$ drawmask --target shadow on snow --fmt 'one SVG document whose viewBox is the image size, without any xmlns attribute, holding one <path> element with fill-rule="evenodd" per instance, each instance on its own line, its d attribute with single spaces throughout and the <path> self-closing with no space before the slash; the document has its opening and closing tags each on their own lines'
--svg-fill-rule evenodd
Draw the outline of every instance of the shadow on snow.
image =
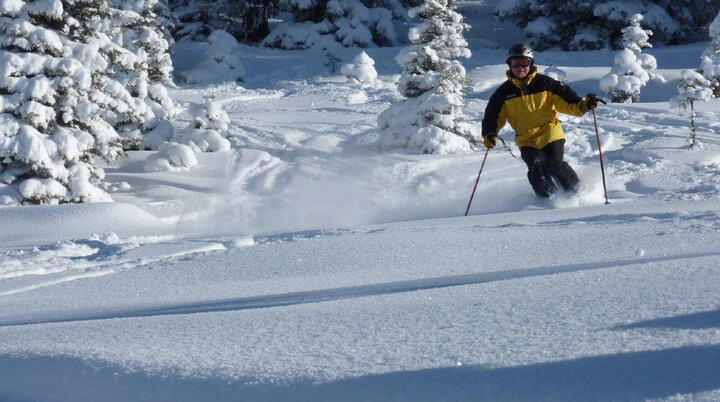
<svg viewBox="0 0 720 402">
<path fill-rule="evenodd" d="M 643 321 L 631 324 L 617 326 L 612 329 L 621 330 L 645 328 L 660 328 L 683 329 L 701 329 L 720 328 L 720 309 L 717 310 L 693 313 L 689 314 Z"/>
<path fill-rule="evenodd" d="M 640 400 L 704 392 L 720 388 L 720 344 L 615 354 L 504 368 L 485 368 L 481 366 L 451 367 L 380 374 L 316 384 L 305 381 L 287 384 L 263 383 L 247 380 L 232 381 L 216 379 L 184 378 L 175 374 L 156 376 L 139 372 L 127 373 L 117 367 L 109 367 L 68 358 L 0 356 L 0 380 L 4 383 L 0 391 L 0 399 L 4 401 L 35 400 L 58 401 L 63 400 L 86 401 L 96 400 L 171 401 L 217 400 L 270 401 L 474 401 L 482 400 L 503 401 L 571 400 L 576 401 L 611 400 Z"/>
</svg>

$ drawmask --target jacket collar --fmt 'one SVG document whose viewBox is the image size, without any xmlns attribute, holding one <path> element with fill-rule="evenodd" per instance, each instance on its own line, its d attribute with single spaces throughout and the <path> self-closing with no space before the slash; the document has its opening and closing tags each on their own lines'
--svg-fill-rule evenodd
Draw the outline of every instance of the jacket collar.
<svg viewBox="0 0 720 402">
<path fill-rule="evenodd" d="M 531 68 L 529 73 L 524 80 L 520 80 L 513 75 L 511 70 L 506 71 L 506 75 L 509 81 L 510 81 L 518 88 L 522 89 L 527 87 L 534 79 L 537 76 L 538 70 L 536 65 L 533 65 Z"/>
</svg>

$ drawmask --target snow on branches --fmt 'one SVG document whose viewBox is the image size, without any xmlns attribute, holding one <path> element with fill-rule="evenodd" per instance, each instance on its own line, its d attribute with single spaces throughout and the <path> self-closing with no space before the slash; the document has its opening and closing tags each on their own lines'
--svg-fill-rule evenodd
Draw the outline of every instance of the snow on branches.
<svg viewBox="0 0 720 402">
<path fill-rule="evenodd" d="M 543 71 L 543 74 L 563 83 L 567 83 L 568 77 L 567 72 L 552 64 Z"/>
<path fill-rule="evenodd" d="M 138 104 L 144 104 L 144 111 L 141 118 L 118 125 L 118 130 L 123 138 L 125 149 L 138 149 L 145 136 L 175 115 L 175 104 L 168 95 L 167 87 L 171 85 L 173 68 L 170 56 L 174 43 L 170 32 L 174 23 L 167 6 L 162 0 L 110 0 L 109 5 L 116 22 L 107 34 L 118 46 L 110 51 L 109 55 L 114 58 L 114 76 L 130 93 Z"/>
<path fill-rule="evenodd" d="M 691 148 L 698 146 L 696 138 L 695 115 L 695 102 L 700 101 L 707 101 L 720 95 L 720 14 L 718 14 L 710 25 L 709 30 L 711 40 L 701 56 L 701 66 L 700 71 L 688 70 L 681 71 L 681 77 L 678 87 L 678 94 L 670 100 L 670 106 L 676 108 L 681 108 L 690 112 L 691 135 L 689 140 Z"/>
<path fill-rule="evenodd" d="M 395 45 L 397 41 L 392 19 L 400 17 L 405 9 L 398 0 L 286 0 L 285 8 L 296 15 L 295 22 L 281 24 L 264 39 L 263 44 L 267 46 L 289 49 L 304 49 L 318 45 L 328 49 L 338 42 L 346 47 L 354 46 L 367 47 Z"/>
<path fill-rule="evenodd" d="M 352 63 L 346 64 L 341 67 L 341 74 L 348 78 L 349 81 L 362 84 L 363 85 L 374 85 L 377 81 L 378 74 L 374 67 L 375 61 L 363 51 L 356 56 Z"/>
<path fill-rule="evenodd" d="M 10 2 L 0 9 L 0 30 L 3 39 L 0 45 L 0 131 L 0 169 L 3 183 L 17 186 L 18 202 L 55 203 L 74 201 L 109 201 L 109 196 L 99 187 L 104 172 L 93 164 L 93 157 L 97 156 L 111 160 L 123 154 L 119 135 L 106 119 L 109 115 L 132 114 L 135 106 L 130 95 L 122 90 L 122 85 L 106 75 L 111 66 L 102 52 L 105 42 L 100 38 L 88 36 L 80 16 L 70 15 L 69 9 L 87 8 L 85 17 L 101 19 L 102 4 L 79 5 L 57 0 L 39 0 L 32 2 Z"/>
<path fill-rule="evenodd" d="M 166 90 L 152 83 L 168 81 L 171 70 L 168 36 L 157 33 L 152 23 L 152 10 L 162 10 L 159 0 L 122 1 L 106 0 L 38 0 L 30 2 L 19 1 L 4 2 L 0 9 L 0 74 L 2 135 L 0 139 L 0 171 L 2 182 L 17 189 L 17 202 L 48 203 L 110 201 L 109 197 L 102 188 L 103 170 L 95 165 L 95 156 L 111 161 L 124 153 L 123 148 L 133 136 L 140 137 L 158 115 L 167 117 L 169 98 Z"/>
<path fill-rule="evenodd" d="M 257 42 L 266 36 L 269 31 L 269 17 L 276 13 L 278 0 L 169 0 L 170 7 L 178 18 L 178 29 L 174 35 L 179 39 L 188 38 L 194 40 L 203 40 L 216 30 L 223 30 L 229 33 L 239 40 L 251 42 Z"/>
<path fill-rule="evenodd" d="M 189 110 L 192 120 L 188 126 L 180 133 L 172 138 L 169 137 L 156 145 L 158 152 L 151 155 L 143 162 L 143 169 L 148 172 L 186 170 L 198 164 L 196 155 L 205 152 L 221 152 L 230 150 L 231 144 L 225 137 L 224 133 L 228 130 L 230 119 L 226 112 L 219 103 L 207 100 L 204 104 L 194 104 Z"/>
<path fill-rule="evenodd" d="M 622 41 L 624 48 L 615 56 L 614 65 L 610 73 L 600 79 L 600 88 L 606 94 L 610 101 L 618 103 L 637 102 L 642 88 L 651 79 L 665 81 L 661 75 L 653 72 L 657 67 L 656 59 L 652 55 L 640 53 L 643 48 L 653 47 L 647 42 L 653 31 L 641 28 L 640 24 L 644 17 L 638 13 L 631 17 L 631 24 L 622 30 Z"/>
<path fill-rule="evenodd" d="M 711 40 L 701 57 L 701 67 L 702 75 L 709 81 L 714 93 L 714 97 L 720 97 L 720 14 L 719 12 L 709 27 L 709 32 Z"/>
<path fill-rule="evenodd" d="M 710 85 L 711 83 L 700 74 L 693 70 L 686 69 L 681 71 L 681 78 L 677 88 L 678 88 L 678 94 L 670 100 L 670 107 L 680 107 L 687 110 L 691 103 L 691 102 L 700 101 L 707 101 L 711 99 L 713 94 Z"/>
<path fill-rule="evenodd" d="M 246 68 L 241 60 L 242 52 L 240 45 L 233 35 L 223 30 L 216 30 L 208 36 L 208 45 L 204 55 L 204 59 L 198 63 L 196 67 L 178 74 L 177 78 L 179 82 L 195 84 L 201 83 L 234 82 L 242 82 L 246 74 Z"/>
<path fill-rule="evenodd" d="M 382 112 L 378 118 L 378 125 L 381 135 L 377 143 L 382 149 L 408 148 L 424 153 L 444 153 L 470 151 L 469 139 L 474 137 L 463 111 L 464 106 L 463 87 L 465 80 L 465 69 L 459 61 L 451 59 L 471 56 L 462 32 L 470 26 L 462 22 L 462 16 L 449 7 L 447 0 L 426 0 L 423 4 L 409 11 L 410 16 L 419 18 L 420 22 L 411 28 L 409 35 L 412 45 L 404 48 L 395 59 L 404 68 L 397 89 L 406 99 Z"/>
<path fill-rule="evenodd" d="M 577 0 L 500 0 L 494 13 L 502 21 L 511 21 L 527 31 L 531 46 L 539 50 L 557 47 L 567 50 L 589 50 L 610 47 L 618 47 L 621 41 L 622 29 L 634 14 L 644 14 L 647 26 L 655 32 L 654 41 L 660 44 L 684 43 L 696 40 L 703 27 L 707 25 L 720 6 L 720 0 L 696 0 L 680 1 L 658 0 L 605 0 L 599 1 Z"/>
<path fill-rule="evenodd" d="M 713 95 L 711 87 L 711 82 L 706 79 L 699 73 L 693 70 L 686 69 L 681 72 L 681 78 L 678 87 L 678 95 L 670 100 L 671 107 L 679 107 L 690 111 L 691 125 L 690 147 L 696 146 L 695 110 L 694 103 L 698 101 L 706 101 L 711 99 Z"/>
<path fill-rule="evenodd" d="M 188 145 L 198 152 L 213 152 L 226 151 L 230 149 L 230 142 L 225 138 L 224 133 L 229 129 L 230 119 L 227 113 L 220 103 L 209 101 L 204 102 L 206 103 L 193 105 L 190 109 L 190 113 L 192 117 L 192 121 L 185 130 L 184 134 L 177 141 Z"/>
</svg>

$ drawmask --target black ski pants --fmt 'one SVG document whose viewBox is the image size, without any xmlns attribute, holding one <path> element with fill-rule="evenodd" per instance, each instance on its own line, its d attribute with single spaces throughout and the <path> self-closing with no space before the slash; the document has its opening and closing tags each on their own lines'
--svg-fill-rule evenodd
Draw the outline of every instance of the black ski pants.
<svg viewBox="0 0 720 402">
<path fill-rule="evenodd" d="M 541 149 L 537 149 L 532 147 L 520 147 L 521 157 L 528 167 L 528 179 L 533 189 L 538 196 L 547 198 L 554 194 L 556 190 L 556 186 L 552 178 L 555 178 L 565 191 L 576 192 L 580 182 L 578 176 L 572 168 L 564 159 L 564 148 L 565 140 L 561 139 L 550 143 Z"/>
</svg>

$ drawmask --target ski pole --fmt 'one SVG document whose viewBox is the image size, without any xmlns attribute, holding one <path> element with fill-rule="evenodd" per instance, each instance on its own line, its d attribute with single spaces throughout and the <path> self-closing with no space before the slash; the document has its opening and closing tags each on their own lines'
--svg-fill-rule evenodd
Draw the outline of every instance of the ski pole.
<svg viewBox="0 0 720 402">
<path fill-rule="evenodd" d="M 490 148 L 487 148 L 480 168 L 475 184 L 472 191 L 471 196 L 469 201 L 465 212 L 465 216 L 467 216 L 473 199 L 475 193 L 480 179 L 481 174 L 485 164 Z"/>
<path fill-rule="evenodd" d="M 602 176 L 603 188 L 604 188 L 605 202 L 606 205 L 610 203 L 608 199 L 606 183 L 605 179 L 604 166 L 603 156 L 601 148 L 601 144 L 598 127 L 595 108 L 592 109 L 596 135 L 598 146 L 600 163 Z"/>
</svg>

